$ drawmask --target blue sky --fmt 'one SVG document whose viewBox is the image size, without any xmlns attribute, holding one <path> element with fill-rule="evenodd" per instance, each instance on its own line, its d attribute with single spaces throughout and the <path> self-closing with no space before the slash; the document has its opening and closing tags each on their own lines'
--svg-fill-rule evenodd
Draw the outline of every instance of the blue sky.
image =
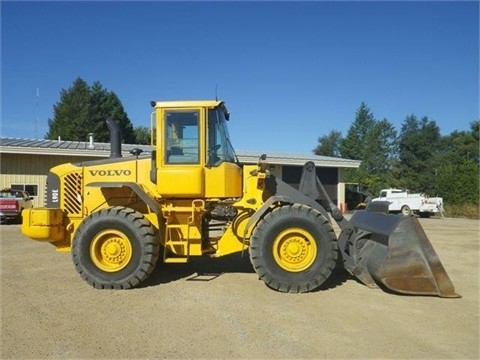
<svg viewBox="0 0 480 360">
<path fill-rule="evenodd" d="M 150 100 L 185 99 L 213 99 L 217 88 L 218 98 L 225 100 L 231 113 L 230 132 L 235 149 L 265 152 L 311 153 L 319 137 L 337 129 L 345 136 L 362 101 L 368 105 L 377 119 L 387 118 L 398 130 L 407 115 L 427 116 L 436 122 L 444 136 L 455 130 L 469 130 L 469 124 L 479 118 L 479 2 L 210 2 L 1 2 L 2 100 L 1 136 L 42 139 L 48 129 L 48 119 L 53 117 L 53 105 L 60 100 L 60 90 L 69 88 L 78 76 L 90 83 L 99 80 L 105 88 L 118 94 L 133 125 L 149 126 Z"/>
</svg>

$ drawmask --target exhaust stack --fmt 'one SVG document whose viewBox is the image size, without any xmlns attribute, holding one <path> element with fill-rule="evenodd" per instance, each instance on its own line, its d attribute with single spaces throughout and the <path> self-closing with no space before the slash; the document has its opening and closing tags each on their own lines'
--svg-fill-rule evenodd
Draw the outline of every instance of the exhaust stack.
<svg viewBox="0 0 480 360">
<path fill-rule="evenodd" d="M 95 149 L 94 140 L 94 134 L 92 133 L 90 133 L 88 134 L 89 138 L 89 143 L 87 147 L 87 149 L 88 149 L 92 150 Z"/>
<path fill-rule="evenodd" d="M 122 157 L 121 150 L 121 131 L 117 123 L 112 119 L 111 118 L 107 118 L 106 123 L 110 133 L 111 149 L 110 158 L 118 158 Z"/>
</svg>

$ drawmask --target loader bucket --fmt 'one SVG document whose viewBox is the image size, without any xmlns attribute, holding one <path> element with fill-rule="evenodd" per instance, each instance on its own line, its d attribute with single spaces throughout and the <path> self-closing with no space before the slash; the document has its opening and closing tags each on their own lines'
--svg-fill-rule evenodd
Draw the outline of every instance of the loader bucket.
<svg viewBox="0 0 480 360">
<path fill-rule="evenodd" d="M 430 295 L 449 298 L 455 298 L 459 297 L 438 256 L 432 246 L 419 222 L 416 218 L 363 210 L 355 212 L 350 221 L 350 230 L 341 232 L 339 243 L 344 256 L 345 268 L 366 285 L 372 287 L 381 287 L 397 293 L 419 295 Z"/>
</svg>

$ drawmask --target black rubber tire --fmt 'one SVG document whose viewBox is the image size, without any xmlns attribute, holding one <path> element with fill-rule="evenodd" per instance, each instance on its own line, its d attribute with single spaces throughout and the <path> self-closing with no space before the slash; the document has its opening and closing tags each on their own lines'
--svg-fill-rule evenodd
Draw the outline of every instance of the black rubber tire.
<svg viewBox="0 0 480 360">
<path fill-rule="evenodd" d="M 16 218 L 14 219 L 14 223 L 17 224 L 22 224 L 22 213 L 23 209 L 20 209 L 18 214 Z"/>
<path fill-rule="evenodd" d="M 93 287 L 101 289 L 126 289 L 138 286 L 147 279 L 156 266 L 159 256 L 159 242 L 157 238 L 155 229 L 142 214 L 132 209 L 123 207 L 110 207 L 92 214 L 81 223 L 75 234 L 72 247 L 72 258 L 76 269 L 82 278 Z M 108 232 L 109 230 L 113 231 L 125 237 L 122 241 L 127 242 L 131 249 L 131 257 L 124 267 L 116 271 L 105 271 L 96 265 L 92 257 L 90 249 L 95 238 L 104 232 Z"/>
<path fill-rule="evenodd" d="M 331 225 L 326 218 L 317 211 L 307 206 L 297 204 L 278 207 L 264 217 L 257 225 L 252 235 L 250 243 L 250 259 L 255 270 L 260 278 L 264 281 L 267 286 L 280 292 L 301 293 L 316 290 L 329 278 L 335 268 L 338 256 L 338 248 L 336 236 Z M 296 229 L 303 231 L 314 239 L 316 250 L 311 264 L 307 268 L 296 271 L 290 271 L 283 266 L 275 259 L 274 252 L 276 248 L 276 239 L 284 233 L 289 231 Z"/>
</svg>

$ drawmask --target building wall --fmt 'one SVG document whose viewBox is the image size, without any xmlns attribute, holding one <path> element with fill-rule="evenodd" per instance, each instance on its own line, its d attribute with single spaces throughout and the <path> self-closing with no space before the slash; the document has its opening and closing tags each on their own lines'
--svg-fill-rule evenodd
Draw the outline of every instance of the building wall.
<svg viewBox="0 0 480 360">
<path fill-rule="evenodd" d="M 0 188 L 9 188 L 13 185 L 23 185 L 27 187 L 27 191 L 36 185 L 37 193 L 33 193 L 29 194 L 33 197 L 33 204 L 36 208 L 44 206 L 44 193 L 46 185 L 46 176 L 50 168 L 63 163 L 84 161 L 93 159 L 90 157 L 70 156 L 58 155 L 42 155 L 1 153 L 0 162 Z"/>
</svg>

